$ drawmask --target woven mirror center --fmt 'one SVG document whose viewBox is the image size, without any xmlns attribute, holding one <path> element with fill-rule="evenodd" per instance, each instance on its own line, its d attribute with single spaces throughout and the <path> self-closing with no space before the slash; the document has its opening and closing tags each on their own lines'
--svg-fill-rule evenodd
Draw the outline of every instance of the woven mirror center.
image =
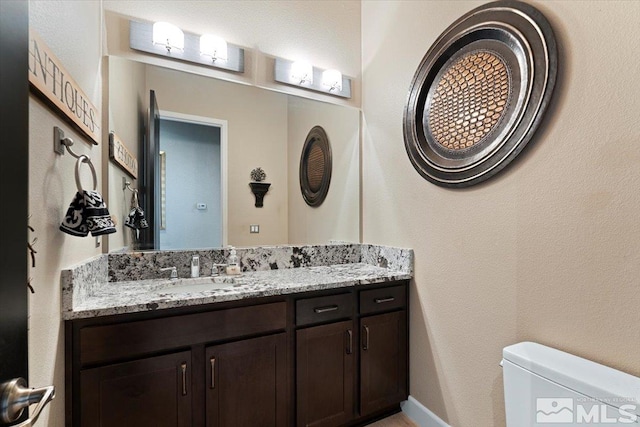
<svg viewBox="0 0 640 427">
<path fill-rule="evenodd" d="M 310 150 L 308 155 L 307 172 L 307 176 L 310 188 L 313 192 L 317 192 L 321 187 L 325 171 L 325 160 L 323 151 L 319 144 L 314 144 Z"/>
<path fill-rule="evenodd" d="M 430 104 L 428 119 L 432 134 L 437 143 L 450 150 L 461 150 L 469 148 L 483 140 L 497 126 L 505 112 L 510 94 L 509 71 L 503 59 L 489 51 L 476 51 L 463 56 L 446 70 L 438 83 Z"/>
</svg>

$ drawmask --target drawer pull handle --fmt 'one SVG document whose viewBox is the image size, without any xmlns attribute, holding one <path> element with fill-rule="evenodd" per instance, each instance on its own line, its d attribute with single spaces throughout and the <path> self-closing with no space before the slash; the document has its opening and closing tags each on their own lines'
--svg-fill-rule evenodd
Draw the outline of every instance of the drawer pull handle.
<svg viewBox="0 0 640 427">
<path fill-rule="evenodd" d="M 385 303 L 390 302 L 392 302 L 396 299 L 393 297 L 386 297 L 384 298 L 375 298 L 374 301 L 377 304 Z"/>
<path fill-rule="evenodd" d="M 182 395 L 185 396 L 187 395 L 187 387 L 186 383 L 187 379 L 186 377 L 187 371 L 187 366 L 186 362 L 181 364 L 182 382 Z"/>
<path fill-rule="evenodd" d="M 214 356 L 210 359 L 211 375 L 211 382 L 210 387 L 211 389 L 215 389 L 215 364 L 216 360 Z"/>
<path fill-rule="evenodd" d="M 353 352 L 353 333 L 351 329 L 348 329 L 347 332 L 347 341 L 348 339 L 347 345 L 346 354 L 352 354 Z"/>
<path fill-rule="evenodd" d="M 318 314 L 335 311 L 337 311 L 339 307 L 337 306 L 339 305 L 331 305 L 333 306 L 318 307 L 314 308 L 314 312 Z"/>
<path fill-rule="evenodd" d="M 368 326 L 364 325 L 363 328 L 364 331 L 363 336 L 363 350 L 368 350 L 369 348 L 369 330 Z"/>
</svg>

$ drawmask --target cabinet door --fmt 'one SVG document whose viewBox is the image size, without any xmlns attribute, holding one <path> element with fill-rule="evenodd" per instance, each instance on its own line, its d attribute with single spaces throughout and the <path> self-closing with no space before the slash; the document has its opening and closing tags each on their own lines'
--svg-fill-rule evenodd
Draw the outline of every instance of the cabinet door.
<svg viewBox="0 0 640 427">
<path fill-rule="evenodd" d="M 176 427 L 191 427 L 191 353 L 186 351 L 162 356 L 154 357 L 96 368 L 81 371 L 81 426 L 116 426 L 123 427 L 133 426 Z"/>
<path fill-rule="evenodd" d="M 322 427 L 338 426 L 346 423 L 352 419 L 354 414 L 354 382 L 353 321 L 346 321 L 302 329 L 297 331 L 297 369 L 297 427 L 307 426 Z"/>
<path fill-rule="evenodd" d="M 407 341 L 406 310 L 361 318 L 361 415 L 367 415 L 396 404 L 407 398 Z"/>
<path fill-rule="evenodd" d="M 274 427 L 287 426 L 287 366 L 286 333 L 271 335 L 206 348 L 206 376 L 207 380 L 206 393 L 206 424 L 210 427 Z"/>
</svg>

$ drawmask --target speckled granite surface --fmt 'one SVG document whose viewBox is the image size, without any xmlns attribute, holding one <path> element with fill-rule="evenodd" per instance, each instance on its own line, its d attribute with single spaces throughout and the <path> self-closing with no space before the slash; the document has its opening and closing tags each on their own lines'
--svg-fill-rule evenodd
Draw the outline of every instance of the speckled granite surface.
<svg viewBox="0 0 640 427">
<path fill-rule="evenodd" d="M 226 250 L 190 251 L 168 251 L 101 255 L 63 271 L 61 275 L 62 289 L 62 316 L 65 320 L 153 310 L 302 292 L 408 279 L 413 277 L 413 250 L 370 245 L 346 244 L 335 245 L 266 247 L 238 249 L 243 274 L 232 283 L 214 283 L 214 281 L 230 282 L 229 276 L 215 279 L 209 278 L 212 263 L 224 263 L 227 255 Z M 201 278 L 170 280 L 160 274 L 159 268 L 176 266 L 180 277 L 189 277 L 191 256 L 195 253 L 200 254 Z"/>
<path fill-rule="evenodd" d="M 360 262 L 362 257 L 360 244 L 339 244 L 335 245 L 283 246 L 243 248 L 236 248 L 242 271 L 262 271 L 278 269 L 319 266 Z M 168 273 L 161 272 L 160 268 L 176 266 L 179 277 L 190 277 L 190 263 L 193 255 L 200 255 L 200 275 L 210 275 L 213 264 L 225 263 L 229 255 L 229 251 L 225 249 L 207 250 L 135 252 L 127 253 L 109 254 L 109 281 L 117 281 L 166 277 Z"/>
</svg>

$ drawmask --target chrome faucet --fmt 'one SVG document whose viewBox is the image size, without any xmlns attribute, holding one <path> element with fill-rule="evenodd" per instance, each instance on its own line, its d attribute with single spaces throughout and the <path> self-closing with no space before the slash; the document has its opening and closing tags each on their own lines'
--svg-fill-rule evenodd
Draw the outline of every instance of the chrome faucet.
<svg viewBox="0 0 640 427">
<path fill-rule="evenodd" d="M 226 270 L 227 264 L 214 264 L 213 263 L 212 268 L 211 276 L 219 276 L 225 274 Z"/>
<path fill-rule="evenodd" d="M 170 278 L 172 279 L 176 279 L 178 278 L 177 269 L 176 267 L 169 267 L 165 268 L 161 268 L 160 271 L 171 271 Z"/>
</svg>

